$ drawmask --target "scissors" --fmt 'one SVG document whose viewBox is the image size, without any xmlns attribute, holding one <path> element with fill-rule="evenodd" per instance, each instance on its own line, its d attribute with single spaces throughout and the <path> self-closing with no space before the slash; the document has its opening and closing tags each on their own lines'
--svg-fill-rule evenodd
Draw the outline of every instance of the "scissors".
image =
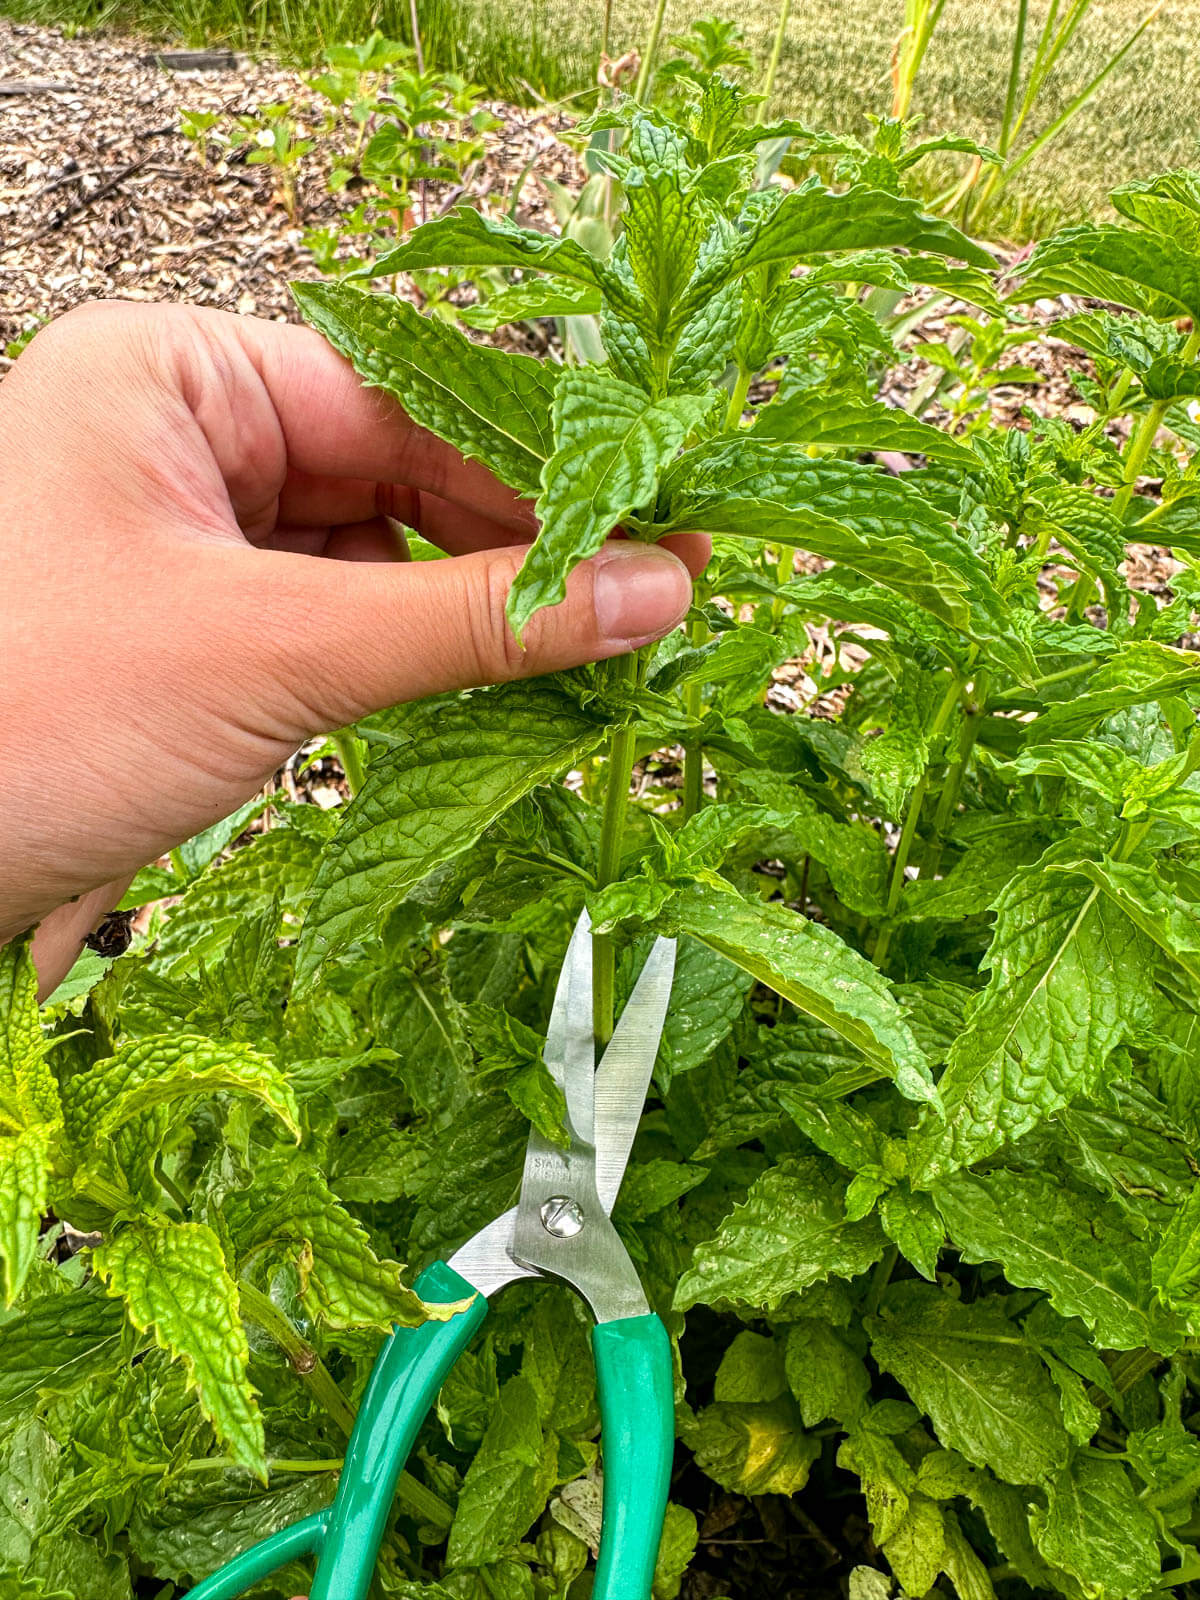
<svg viewBox="0 0 1200 1600">
<path fill-rule="evenodd" d="M 429 1304 L 469 1303 L 446 1320 L 393 1329 L 375 1362 L 349 1443 L 332 1505 L 258 1542 L 191 1590 L 189 1600 L 231 1600 L 294 1558 L 318 1556 L 309 1600 L 366 1600 L 398 1480 L 423 1420 L 455 1362 L 485 1319 L 488 1299 L 513 1281 L 530 1277 L 563 1280 L 585 1300 L 596 1319 L 592 1334 L 602 1432 L 603 1476 L 602 1523 L 592 1600 L 649 1600 L 665 1513 L 674 1443 L 673 1375 L 669 1340 L 663 1323 L 650 1309 L 631 1260 L 610 1219 L 638 1126 L 666 1016 L 674 971 L 675 941 L 657 938 L 598 1066 L 592 1020 L 592 935 L 586 910 L 575 927 L 558 982 L 544 1049 L 545 1064 L 564 1094 L 569 1144 L 563 1149 L 533 1129 L 527 1143 L 519 1202 L 480 1231 L 447 1260 L 425 1268 L 414 1287 Z"/>
</svg>

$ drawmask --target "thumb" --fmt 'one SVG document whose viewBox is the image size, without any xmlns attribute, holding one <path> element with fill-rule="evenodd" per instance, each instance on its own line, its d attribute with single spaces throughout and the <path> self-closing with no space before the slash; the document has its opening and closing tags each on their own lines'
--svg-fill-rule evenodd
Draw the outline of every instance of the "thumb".
<svg viewBox="0 0 1200 1600">
<path fill-rule="evenodd" d="M 565 601 L 541 611 L 526 626 L 519 646 L 505 618 L 508 594 L 527 549 L 521 546 L 481 551 L 449 559 L 415 563 L 342 562 L 259 552 L 278 566 L 271 610 L 282 627 L 269 630 L 280 638 L 308 722 L 318 717 L 321 730 L 344 725 L 386 706 L 435 693 L 542 674 L 626 653 L 664 634 L 683 619 L 691 599 L 691 576 L 681 560 L 662 546 L 612 540 L 570 574 Z M 310 626 L 313 615 L 321 617 L 323 627 Z"/>
</svg>

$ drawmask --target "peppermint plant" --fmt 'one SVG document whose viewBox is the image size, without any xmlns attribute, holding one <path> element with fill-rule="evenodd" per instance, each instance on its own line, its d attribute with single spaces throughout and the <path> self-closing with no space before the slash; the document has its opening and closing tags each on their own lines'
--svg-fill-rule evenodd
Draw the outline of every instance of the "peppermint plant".
<svg viewBox="0 0 1200 1600">
<path fill-rule="evenodd" d="M 514 1199 L 529 1125 L 561 1138 L 561 1106 L 540 1045 L 567 934 L 585 904 L 599 932 L 595 1018 L 602 1037 L 653 934 L 679 936 L 678 974 L 652 1096 L 614 1218 L 679 1349 L 679 1463 L 655 1595 L 736 1593 L 737 1571 L 703 1519 L 717 1502 L 793 1576 L 812 1539 L 788 1541 L 793 1507 L 835 1545 L 853 1594 L 1137 1600 L 1198 1576 L 1199 1401 L 1200 675 L 1197 629 L 1200 176 L 1181 172 L 1116 192 L 1117 221 L 1065 230 L 1005 279 L 981 246 L 890 188 L 755 185 L 755 149 L 794 125 L 748 127 L 729 86 L 713 78 L 679 119 L 626 104 L 604 110 L 625 208 L 609 255 L 462 210 L 421 226 L 377 264 L 380 275 L 488 270 L 496 318 L 594 316 L 604 358 L 573 366 L 506 353 L 363 283 L 296 285 L 301 310 L 371 383 L 536 504 L 541 530 L 508 602 L 516 637 L 617 526 L 640 540 L 702 529 L 715 547 L 684 631 L 603 666 L 398 707 L 359 726 L 366 774 L 351 804 L 328 812 L 277 793 L 140 875 L 126 904 L 159 909 L 139 949 L 76 971 L 39 1017 L 26 945 L 0 952 L 0 1247 L 8 1319 L 0 1323 L 0 1459 L 16 1505 L 0 1540 L 0 1594 L 172 1597 L 266 1531 L 326 1503 L 381 1328 L 426 1314 L 406 1284 Z M 379 1590 L 409 1600 L 583 1600 L 600 1469 L 587 1329 L 567 1294 L 533 1284 L 509 1293 L 444 1391 L 399 1489 Z M 997 331 L 1062 294 L 1082 416 L 997 428 L 981 396 L 938 425 L 878 400 L 879 375 L 904 359 L 867 305 L 878 287 L 952 295 Z M 281 1600 L 304 1590 L 297 1568 L 260 1591 Z M 871 1531 L 849 1548 L 847 1510 Z"/>
</svg>

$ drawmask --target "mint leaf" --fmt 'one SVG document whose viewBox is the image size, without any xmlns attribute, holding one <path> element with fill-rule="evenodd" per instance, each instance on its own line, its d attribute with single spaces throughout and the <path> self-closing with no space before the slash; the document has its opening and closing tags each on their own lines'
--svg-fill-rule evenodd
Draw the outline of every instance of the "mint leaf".
<svg viewBox="0 0 1200 1600">
<path fill-rule="evenodd" d="M 4 1304 L 10 1306 L 19 1294 L 36 1255 L 43 1212 L 47 1209 L 49 1185 L 50 1130 L 44 1126 L 36 1126 L 0 1138 L 0 1258 L 3 1264 Z"/>
<path fill-rule="evenodd" d="M 390 393 L 416 423 L 455 446 L 466 457 L 479 459 L 503 482 L 526 495 L 536 492 L 543 464 L 550 453 L 550 410 L 555 381 L 546 364 L 473 343 L 442 320 L 421 316 L 409 303 L 336 284 L 296 284 L 292 290 L 304 315 L 354 366 L 367 383 Z"/>
<path fill-rule="evenodd" d="M 1049 1561 L 1074 1577 L 1093 1600 L 1134 1600 L 1158 1586 L 1161 1571 L 1156 1522 L 1148 1509 L 1139 1502 L 1131 1479 L 1122 1463 L 1079 1453 L 1051 1483 L 1046 1511 L 1035 1511 L 1031 1519 L 1040 1553 Z"/>
<path fill-rule="evenodd" d="M 986 1466 L 1010 1483 L 1027 1484 L 1045 1481 L 1066 1462 L 1069 1445 L 1054 1387 L 1031 1346 L 1023 1338 L 1019 1326 L 1004 1314 L 1000 1297 L 986 1296 L 967 1306 L 934 1286 L 909 1280 L 890 1287 L 879 1316 L 866 1319 L 873 1355 L 879 1365 L 899 1379 L 919 1406 L 928 1413 L 940 1440 L 978 1466 Z"/>
<path fill-rule="evenodd" d="M 61 1119 L 58 1087 L 46 1060 L 46 1045 L 42 1035 L 37 1000 L 37 977 L 30 953 L 30 940 L 27 935 L 0 947 L 0 1133 L 18 1133 L 27 1128 L 43 1124 L 53 1125 Z"/>
<path fill-rule="evenodd" d="M 93 1264 L 112 1294 L 123 1297 L 131 1323 L 150 1334 L 169 1355 L 182 1362 L 204 1412 L 236 1460 L 265 1482 L 266 1470 L 263 1423 L 248 1376 L 249 1349 L 240 1316 L 237 1288 L 228 1272 L 218 1238 L 207 1225 L 148 1217 L 124 1228 L 94 1253 Z"/>
<path fill-rule="evenodd" d="M 697 1304 L 739 1307 L 764 1311 L 777 1307 L 785 1296 L 832 1276 L 851 1276 L 874 1263 L 884 1247 L 883 1235 L 873 1217 L 853 1224 L 845 1220 L 842 1185 L 825 1161 L 810 1157 L 789 1157 L 761 1175 L 752 1186 L 744 1203 L 734 1208 L 715 1237 L 697 1248 L 692 1264 L 680 1280 L 675 1299 L 676 1309 L 686 1310 Z"/>
<path fill-rule="evenodd" d="M 947 1069 L 939 1083 L 945 1114 L 945 1125 L 931 1124 L 914 1139 L 913 1172 L 924 1182 L 988 1154 L 1035 1126 L 1079 1093 L 1098 1083 L 1109 1057 L 1143 1009 L 1146 941 L 1123 915 L 1114 911 L 1083 877 L 1054 869 L 1078 853 L 1070 840 L 1049 850 L 1037 865 L 1019 870 L 997 900 L 995 929 L 984 963 L 992 975 L 950 1050 Z"/>
<path fill-rule="evenodd" d="M 186 1100 L 195 1095 L 225 1092 L 254 1098 L 276 1115 L 296 1138 L 300 1137 L 299 1113 L 292 1090 L 274 1063 L 260 1052 L 243 1045 L 219 1043 L 198 1035 L 178 1034 L 139 1039 L 123 1046 L 116 1054 L 68 1080 L 63 1095 L 67 1134 L 83 1149 L 100 1150 L 118 1129 L 154 1108 Z"/>
<path fill-rule="evenodd" d="M 380 920 L 422 877 L 469 848 L 489 825 L 523 795 L 572 767 L 598 747 L 607 729 L 603 720 L 586 712 L 550 681 L 502 687 L 406 707 L 397 716 L 396 731 L 407 742 L 373 760 L 363 788 L 323 858 L 315 883 L 315 901 L 304 926 L 297 963 L 297 985 L 310 983 L 323 959 L 376 930 Z"/>
<path fill-rule="evenodd" d="M 495 1412 L 465 1478 L 447 1548 L 447 1558 L 452 1565 L 479 1566 L 511 1553 L 542 1511 L 555 1479 L 556 1451 L 554 1435 L 546 1436 L 540 1421 L 536 1394 L 528 1378 L 519 1373 L 503 1386 Z"/>
<path fill-rule="evenodd" d="M 937 1100 L 928 1066 L 883 978 L 873 967 L 827 928 L 775 904 L 751 904 L 731 890 L 697 884 L 680 896 L 674 908 L 680 927 L 754 976 L 852 1044 L 880 1074 L 894 1078 L 903 1095 L 919 1101 Z"/>
<path fill-rule="evenodd" d="M 469 207 L 462 207 L 423 226 L 401 245 L 379 257 L 370 276 L 386 276 L 438 267 L 502 266 L 544 271 L 596 288 L 606 281 L 596 258 L 571 238 L 557 238 L 519 227 L 504 219 L 492 219 Z"/>
<path fill-rule="evenodd" d="M 542 527 L 510 591 L 506 613 L 518 639 L 530 618 L 543 606 L 558 604 L 565 596 L 565 580 L 578 562 L 595 553 L 620 521 L 654 500 L 660 474 L 710 407 L 710 397 L 677 396 L 652 402 L 640 389 L 592 366 L 564 372 L 557 386 L 553 410 L 554 451 L 542 470 L 542 491 L 535 506 Z"/>
<path fill-rule="evenodd" d="M 818 390 L 800 390 L 763 407 L 754 420 L 754 439 L 857 450 L 895 451 L 923 455 L 971 470 L 978 466 L 978 458 L 970 448 L 945 432 L 886 404 L 828 395 Z"/>
<path fill-rule="evenodd" d="M 1187 315 L 1200 318 L 1200 271 L 1194 249 L 1167 234 L 1145 232 L 1112 224 L 1067 228 L 1040 244 L 1029 261 L 1020 291 L 1022 300 L 1065 293 L 1128 306 L 1161 317 Z"/>
<path fill-rule="evenodd" d="M 1153 1315 L 1150 1246 L 1129 1228 L 1119 1207 L 1087 1198 L 1045 1174 L 998 1171 L 979 1174 L 958 1173 L 935 1186 L 933 1196 L 955 1245 L 969 1262 L 999 1262 L 1012 1285 L 1043 1290 L 1063 1317 L 1079 1316 L 1103 1347 L 1114 1349 L 1156 1348 L 1166 1330 Z"/>
</svg>

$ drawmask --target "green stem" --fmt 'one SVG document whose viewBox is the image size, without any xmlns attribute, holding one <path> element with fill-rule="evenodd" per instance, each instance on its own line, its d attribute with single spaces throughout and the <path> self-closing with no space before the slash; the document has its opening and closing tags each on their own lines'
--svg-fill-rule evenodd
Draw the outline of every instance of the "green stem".
<svg viewBox="0 0 1200 1600">
<path fill-rule="evenodd" d="M 365 777 L 365 770 L 360 743 L 352 729 L 347 728 L 339 730 L 331 735 L 331 740 L 343 770 L 349 791 L 352 798 L 361 790 Z"/>
<path fill-rule="evenodd" d="M 238 1288 L 241 1307 L 246 1317 L 262 1328 L 282 1351 L 300 1378 L 339 1429 L 348 1436 L 354 1427 L 355 1413 L 314 1348 L 304 1340 L 281 1309 L 261 1290 L 244 1280 L 239 1280 Z"/>
<path fill-rule="evenodd" d="M 740 368 L 727 408 L 724 426 L 727 432 L 738 428 L 745 406 L 750 384 L 753 376 L 751 372 Z"/>
<path fill-rule="evenodd" d="M 875 1315 L 898 1260 L 899 1253 L 897 1247 L 893 1245 L 888 1248 L 875 1267 L 870 1282 L 864 1308 L 865 1315 Z"/>
<path fill-rule="evenodd" d="M 128 1464 L 128 1469 L 136 1475 L 160 1478 L 173 1471 L 180 1471 L 186 1474 L 198 1474 L 217 1471 L 245 1470 L 241 1463 L 229 1457 L 207 1457 L 190 1461 L 178 1467 L 168 1462 L 141 1462 Z M 267 1473 L 316 1474 L 340 1471 L 344 1464 L 344 1458 L 316 1459 L 267 1458 Z"/>
<path fill-rule="evenodd" d="M 665 17 L 666 0 L 658 0 L 640 65 L 634 91 L 634 99 L 641 104 L 646 103 L 651 79 L 653 64 L 657 52 Z"/>
<path fill-rule="evenodd" d="M 938 869 L 947 830 L 958 805 L 967 767 L 980 731 L 987 692 L 986 672 L 980 672 L 977 676 L 970 703 L 965 707 L 954 758 L 942 789 L 934 819 L 931 848 L 922 870 L 922 876 L 935 877 Z"/>
<path fill-rule="evenodd" d="M 1126 447 L 1123 459 L 1122 485 L 1114 500 L 1114 509 L 1123 516 L 1135 489 L 1136 483 L 1171 402 L 1167 399 L 1154 402 L 1137 428 L 1131 435 Z M 1200 350 L 1200 327 L 1192 332 L 1180 353 L 1183 361 L 1192 361 Z"/>
<path fill-rule="evenodd" d="M 632 723 L 614 733 L 611 743 L 603 807 L 596 879 L 597 889 L 602 889 L 619 877 L 628 794 L 636 750 L 636 729 Z M 612 1037 L 614 1022 L 615 949 L 610 935 L 598 934 L 593 939 L 593 1022 L 597 1045 L 603 1048 Z M 642 668 L 638 655 L 633 653 L 612 661 L 610 668 L 614 681 L 635 686 L 640 682 Z"/>
<path fill-rule="evenodd" d="M 781 0 L 777 27 L 770 56 L 767 64 L 761 88 L 761 100 L 756 112 L 755 121 L 761 123 L 766 120 L 769 105 L 773 92 L 790 13 L 791 0 Z"/>
<path fill-rule="evenodd" d="M 164 1191 L 186 1218 L 190 1207 L 190 1202 L 164 1169 L 161 1158 L 155 1163 L 155 1173 L 156 1179 Z"/>
<path fill-rule="evenodd" d="M 694 816 L 703 804 L 703 751 L 698 739 L 684 745 L 683 817 L 685 821 Z M 695 681 L 687 685 L 684 693 L 685 711 L 690 721 L 698 720 L 702 711 L 702 683 Z M 689 626 L 689 642 L 694 648 L 703 645 L 708 629 L 703 620 L 696 619 Z"/>
<path fill-rule="evenodd" d="M 912 792 L 893 859 L 885 915 L 889 919 L 894 916 L 905 880 L 905 872 L 917 826 L 929 787 L 932 762 L 925 767 Z M 939 705 L 930 728 L 931 746 L 944 729 L 961 692 L 961 680 L 955 675 Z M 874 964 L 881 966 L 890 945 L 892 930 L 891 922 L 885 922 L 880 931 L 873 953 Z"/>
<path fill-rule="evenodd" d="M 176 847 L 169 852 L 169 858 L 171 862 L 173 872 L 179 876 L 185 883 L 189 880 L 191 875 L 184 860 L 180 849 Z"/>
</svg>

